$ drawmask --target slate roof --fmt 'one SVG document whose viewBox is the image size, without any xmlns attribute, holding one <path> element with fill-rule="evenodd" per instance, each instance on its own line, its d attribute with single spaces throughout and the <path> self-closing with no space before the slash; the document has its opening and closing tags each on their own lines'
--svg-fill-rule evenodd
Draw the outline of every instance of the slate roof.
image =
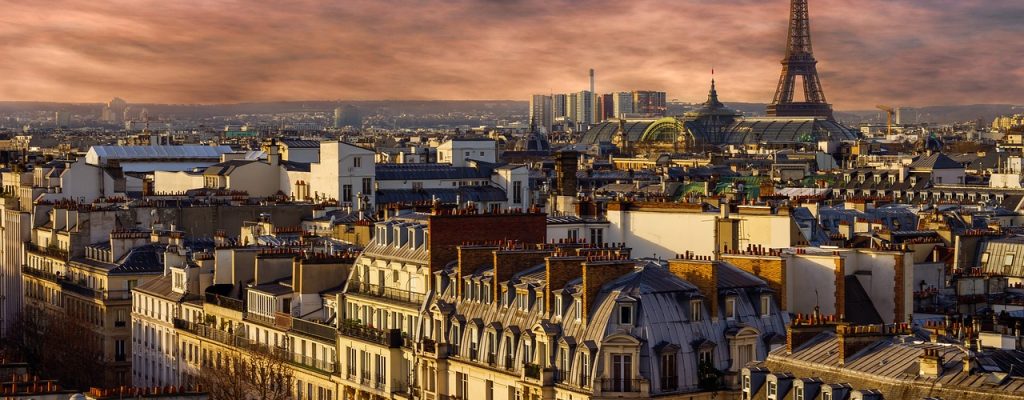
<svg viewBox="0 0 1024 400">
<path fill-rule="evenodd" d="M 289 148 L 320 148 L 320 142 L 315 140 L 286 139 L 282 139 L 278 142 Z"/>
<path fill-rule="evenodd" d="M 495 165 L 484 163 L 479 163 L 477 168 L 469 167 L 456 167 L 446 164 L 424 163 L 411 163 L 407 164 L 378 164 L 374 167 L 377 181 L 386 180 L 451 180 L 474 179 L 489 179 L 494 170 Z"/>
<path fill-rule="evenodd" d="M 914 161 L 910 166 L 913 169 L 925 169 L 929 170 L 944 169 L 964 169 L 963 165 L 959 163 L 942 153 L 934 153 L 931 155 L 922 157 Z"/>
<path fill-rule="evenodd" d="M 462 202 L 470 201 L 479 202 L 503 202 L 508 200 L 505 191 L 499 188 L 491 186 L 463 186 L 458 188 L 428 189 L 385 189 L 376 191 L 376 204 L 428 202 L 435 199 L 443 203 L 454 203 L 458 200 Z"/>
</svg>

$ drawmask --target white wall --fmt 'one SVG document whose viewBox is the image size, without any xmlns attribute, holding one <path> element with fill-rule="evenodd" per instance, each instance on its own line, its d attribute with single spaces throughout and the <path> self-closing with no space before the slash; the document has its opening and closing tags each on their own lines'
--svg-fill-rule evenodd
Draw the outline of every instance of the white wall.
<svg viewBox="0 0 1024 400">
<path fill-rule="evenodd" d="M 670 209 L 659 210 L 623 211 L 608 210 L 607 217 L 611 224 L 605 242 L 624 242 L 632 248 L 634 257 L 670 257 L 690 251 L 699 256 L 713 256 L 715 247 L 715 223 L 718 213 L 688 212 Z M 732 217 L 740 219 L 740 248 L 744 249 L 748 245 L 757 245 L 769 248 L 786 248 L 792 245 L 793 224 L 789 215 L 747 215 L 733 214 Z"/>
<path fill-rule="evenodd" d="M 154 171 L 154 191 L 157 193 L 176 193 L 204 187 L 204 180 L 202 173 L 191 173 L 183 171 L 179 172 L 167 171 Z"/>
<path fill-rule="evenodd" d="M 466 160 L 470 159 L 488 162 L 495 163 L 497 159 L 496 148 L 496 142 L 492 140 L 451 140 L 442 144 L 438 148 L 438 163 L 450 163 L 454 166 L 461 167 L 467 166 Z"/>
<path fill-rule="evenodd" d="M 375 185 L 375 166 L 374 151 L 363 148 L 343 142 L 331 141 L 321 143 L 320 152 L 320 162 L 311 164 L 311 197 L 333 198 L 340 203 L 344 202 L 343 195 L 345 185 L 351 185 L 353 200 L 355 196 L 363 191 L 363 178 L 369 178 L 371 192 Z M 370 192 L 369 197 L 369 206 L 373 206 L 374 196 Z M 359 159 L 357 167 L 355 158 Z"/>
</svg>

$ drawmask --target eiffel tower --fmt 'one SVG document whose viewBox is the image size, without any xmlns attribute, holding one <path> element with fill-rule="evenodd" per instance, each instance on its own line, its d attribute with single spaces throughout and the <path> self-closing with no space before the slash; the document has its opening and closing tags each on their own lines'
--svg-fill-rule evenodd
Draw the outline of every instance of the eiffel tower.
<svg viewBox="0 0 1024 400">
<path fill-rule="evenodd" d="M 772 103 L 767 108 L 768 116 L 793 117 L 825 117 L 832 120 L 832 107 L 826 101 L 816 69 L 816 62 L 812 52 L 807 0 L 791 0 L 791 11 L 786 54 L 781 63 L 783 67 L 777 90 Z M 794 101 L 794 92 L 797 76 L 802 78 L 804 97 L 803 101 Z"/>
</svg>

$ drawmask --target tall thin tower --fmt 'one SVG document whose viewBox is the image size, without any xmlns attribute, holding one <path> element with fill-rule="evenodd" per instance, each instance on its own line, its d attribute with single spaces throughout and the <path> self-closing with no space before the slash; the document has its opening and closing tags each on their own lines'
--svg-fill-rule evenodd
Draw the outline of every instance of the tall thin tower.
<svg viewBox="0 0 1024 400">
<path fill-rule="evenodd" d="M 782 62 L 782 71 L 777 90 L 772 103 L 766 108 L 769 116 L 794 116 L 821 117 L 832 118 L 832 106 L 826 102 L 816 68 L 816 61 L 813 56 L 812 50 L 808 10 L 808 0 L 791 0 L 791 8 L 786 55 Z M 794 101 L 794 91 L 797 86 L 797 77 L 801 78 L 804 97 L 803 101 Z"/>
<path fill-rule="evenodd" d="M 590 92 L 596 95 L 595 88 L 595 73 L 594 69 L 591 68 L 589 71 L 590 87 Z"/>
</svg>

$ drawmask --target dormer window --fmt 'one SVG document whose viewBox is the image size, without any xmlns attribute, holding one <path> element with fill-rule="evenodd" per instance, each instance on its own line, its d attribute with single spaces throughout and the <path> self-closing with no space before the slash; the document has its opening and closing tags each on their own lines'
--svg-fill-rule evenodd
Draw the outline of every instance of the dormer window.
<svg viewBox="0 0 1024 400">
<path fill-rule="evenodd" d="M 895 184 L 896 182 L 896 176 L 892 175 L 889 175 L 888 179 L 890 184 Z"/>
<path fill-rule="evenodd" d="M 619 304 L 619 325 L 633 325 L 633 308 L 632 304 Z"/>
<path fill-rule="evenodd" d="M 557 317 L 561 317 L 563 312 L 563 299 L 561 295 L 553 295 L 555 304 L 554 315 Z"/>
<path fill-rule="evenodd" d="M 736 301 L 735 297 L 729 296 L 731 297 L 726 298 L 725 303 L 725 319 L 730 320 L 735 319 L 736 315 L 736 309 L 735 311 Z"/>
<path fill-rule="evenodd" d="M 980 265 L 982 266 L 986 266 L 989 260 L 990 254 L 989 252 L 984 252 L 981 256 L 980 261 Z"/>
<path fill-rule="evenodd" d="M 575 308 L 574 316 L 576 321 L 580 321 L 582 318 L 582 303 L 580 299 L 575 299 L 574 302 L 574 310 Z"/>
<path fill-rule="evenodd" d="M 768 382 L 768 384 L 767 395 L 769 399 L 775 399 L 777 395 L 778 387 L 776 382 Z"/>
<path fill-rule="evenodd" d="M 516 303 L 519 310 L 524 311 L 529 311 L 528 291 L 516 291 Z"/>
<path fill-rule="evenodd" d="M 851 179 L 851 175 L 849 174 L 844 174 L 844 181 L 847 183 L 849 183 Z"/>
<path fill-rule="evenodd" d="M 691 320 L 695 322 L 702 321 L 702 313 L 703 309 L 701 300 L 697 299 L 698 300 L 691 300 L 690 305 L 691 316 Z"/>
<path fill-rule="evenodd" d="M 771 315 L 771 295 L 766 294 L 761 296 L 761 315 L 766 317 Z"/>
<path fill-rule="evenodd" d="M 874 182 L 877 184 L 881 183 L 881 178 L 883 178 L 879 175 L 875 175 L 874 178 Z"/>
</svg>

